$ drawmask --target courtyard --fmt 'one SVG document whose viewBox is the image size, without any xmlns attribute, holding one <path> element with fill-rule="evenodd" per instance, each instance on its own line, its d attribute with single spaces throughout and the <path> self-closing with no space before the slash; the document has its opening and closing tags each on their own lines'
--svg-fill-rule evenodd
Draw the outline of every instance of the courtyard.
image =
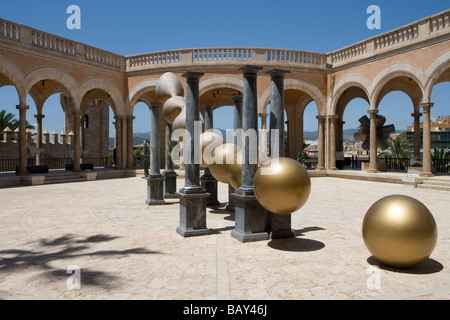
<svg viewBox="0 0 450 320">
<path fill-rule="evenodd" d="M 179 224 L 179 201 L 175 199 L 167 200 L 167 205 L 150 207 L 146 205 L 146 182 L 140 176 L 132 178 L 4 189 L 0 190 L 0 299 L 91 300 L 323 300 L 407 299 L 441 300 L 450 298 L 450 226 L 448 191 L 418 189 L 397 184 L 326 177 L 312 178 L 312 193 L 306 205 L 292 215 L 292 225 L 297 238 L 263 241 L 243 244 L 230 237 L 234 226 L 234 214 L 225 210 L 228 199 L 227 185 L 219 184 L 219 200 L 223 205 L 216 209 L 208 208 L 207 222 L 211 235 L 183 239 L 175 230 Z M 361 233 L 362 220 L 369 207 L 381 198 L 393 194 L 409 195 L 424 203 L 433 214 L 438 226 L 438 240 L 435 250 L 429 259 L 413 268 L 395 269 L 382 265 L 373 258 L 364 245 Z M 73 288 L 68 285 L 70 270 L 78 269 L 81 276 L 80 288 Z M 183 186 L 184 180 L 180 174 L 178 188 Z"/>
</svg>

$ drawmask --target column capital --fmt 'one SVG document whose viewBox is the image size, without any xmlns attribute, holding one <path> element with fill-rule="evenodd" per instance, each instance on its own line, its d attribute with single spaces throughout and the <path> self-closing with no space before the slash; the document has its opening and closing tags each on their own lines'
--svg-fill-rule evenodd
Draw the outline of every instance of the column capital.
<svg viewBox="0 0 450 320">
<path fill-rule="evenodd" d="M 232 100 L 234 104 L 235 105 L 244 103 L 243 102 L 243 97 L 241 96 L 233 96 L 235 97 L 231 97 L 230 100 Z"/>
<path fill-rule="evenodd" d="M 245 75 L 255 75 L 260 71 L 264 68 L 263 67 L 254 65 L 246 65 L 239 68 L 238 71 L 240 71 Z"/>
<path fill-rule="evenodd" d="M 324 123 L 327 117 L 322 115 L 318 115 L 316 118 L 318 121 L 319 119 L 319 122 L 323 123 L 323 121 Z"/>
<path fill-rule="evenodd" d="M 22 104 L 18 105 L 17 104 L 16 109 L 20 111 L 25 111 L 30 109 L 30 106 Z"/>
<path fill-rule="evenodd" d="M 125 119 L 125 116 L 119 115 L 115 116 L 114 115 L 114 119 L 117 121 Z"/>
<path fill-rule="evenodd" d="M 38 119 L 36 120 L 41 120 L 45 118 L 45 115 L 44 115 L 40 113 L 39 113 L 35 115 L 34 114 L 34 118 Z"/>
<path fill-rule="evenodd" d="M 205 74 L 201 72 L 189 71 L 188 71 L 183 74 L 182 73 L 182 77 L 186 78 L 188 82 L 189 81 L 199 81 L 199 79 Z"/>
<path fill-rule="evenodd" d="M 266 72 L 266 74 L 270 75 L 273 78 L 278 78 L 276 77 L 283 78 L 284 78 L 285 75 L 290 73 L 291 71 L 283 69 L 274 68 Z"/>
<path fill-rule="evenodd" d="M 379 110 L 375 109 L 371 109 L 366 112 L 369 114 L 371 119 L 376 117 L 379 112 Z"/>
<path fill-rule="evenodd" d="M 162 105 L 161 104 L 160 102 L 151 102 L 149 106 L 151 107 L 149 108 L 158 108 Z"/>
<path fill-rule="evenodd" d="M 76 116 L 81 117 L 82 113 L 80 110 L 74 110 L 73 112 L 72 110 L 72 115 L 76 117 Z"/>
<path fill-rule="evenodd" d="M 212 109 L 216 106 L 213 104 L 203 104 L 202 106 L 205 110 L 210 109 Z"/>
<path fill-rule="evenodd" d="M 126 118 L 129 122 L 130 121 L 137 119 L 132 115 L 127 115 Z"/>
<path fill-rule="evenodd" d="M 337 123 L 338 119 L 339 121 L 339 116 L 337 115 L 329 115 L 328 118 L 328 120 L 334 123 Z"/>
<path fill-rule="evenodd" d="M 413 113 L 410 115 L 416 119 L 420 119 L 420 118 L 423 114 L 419 112 L 414 112 L 416 113 Z"/>
<path fill-rule="evenodd" d="M 434 103 L 428 102 L 424 102 L 426 103 L 421 103 L 420 106 L 423 110 L 424 113 L 430 113 L 431 108 L 434 106 Z"/>
<path fill-rule="evenodd" d="M 265 120 L 266 119 L 268 118 L 269 114 L 267 113 L 258 113 L 258 116 Z"/>
</svg>

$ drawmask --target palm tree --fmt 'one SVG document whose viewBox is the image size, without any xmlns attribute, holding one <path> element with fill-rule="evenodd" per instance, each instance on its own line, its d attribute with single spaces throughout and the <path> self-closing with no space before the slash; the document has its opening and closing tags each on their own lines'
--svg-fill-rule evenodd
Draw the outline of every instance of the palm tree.
<svg viewBox="0 0 450 320">
<path fill-rule="evenodd" d="M 392 158 L 408 159 L 412 157 L 413 153 L 412 154 L 411 144 L 409 141 L 400 137 L 398 137 L 395 139 L 390 141 L 388 150 Z"/>
<path fill-rule="evenodd" d="M 6 113 L 6 110 L 2 110 L 1 112 L 0 110 L 0 136 L 1 136 L 6 128 L 11 128 L 12 124 L 13 125 L 15 115 L 14 117 L 14 115 L 10 113 Z"/>
<path fill-rule="evenodd" d="M 433 165 L 439 173 L 440 172 L 448 172 L 450 159 L 450 151 L 447 151 L 446 148 L 441 146 L 442 147 L 437 147 L 433 149 L 432 153 L 432 157 Z"/>
<path fill-rule="evenodd" d="M 1 110 L 0 113 L 0 138 L 6 128 L 9 128 L 13 133 L 19 126 L 19 122 L 15 117 L 14 115 L 10 113 L 6 113 L 6 110 Z M 31 125 L 27 120 L 26 123 L 26 128 L 31 130 L 35 129 L 35 127 Z"/>
</svg>

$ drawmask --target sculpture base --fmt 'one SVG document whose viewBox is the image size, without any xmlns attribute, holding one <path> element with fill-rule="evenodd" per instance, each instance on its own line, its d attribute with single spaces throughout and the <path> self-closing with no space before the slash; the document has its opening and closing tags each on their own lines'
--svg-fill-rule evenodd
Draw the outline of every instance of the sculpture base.
<svg viewBox="0 0 450 320">
<path fill-rule="evenodd" d="M 175 173 L 177 172 L 171 171 L 164 171 L 163 175 L 165 179 L 164 184 L 164 198 L 169 199 L 173 199 L 178 198 L 177 191 L 177 180 L 178 174 Z"/>
<path fill-rule="evenodd" d="M 270 237 L 267 231 L 268 223 L 268 216 L 266 210 L 260 205 L 255 196 L 251 196 L 235 194 L 231 195 L 235 202 L 235 229 L 231 232 L 232 237 L 241 242 L 251 242 L 268 240 Z"/>
<path fill-rule="evenodd" d="M 143 178 L 147 180 L 147 199 L 145 203 L 150 206 L 159 205 L 163 205 L 167 203 L 164 200 L 163 187 L 164 179 L 165 178 L 161 175 L 157 176 L 150 176 Z"/>
<path fill-rule="evenodd" d="M 269 213 L 270 224 L 271 238 L 273 239 L 295 238 L 295 234 L 294 232 L 291 228 L 291 215 L 280 215 L 272 213 Z"/>
<path fill-rule="evenodd" d="M 235 200 L 232 196 L 235 192 L 235 190 L 229 183 L 228 188 L 229 202 L 226 208 L 227 211 L 231 212 L 235 212 Z"/>
<path fill-rule="evenodd" d="M 206 201 L 206 206 L 211 207 L 216 207 L 220 206 L 220 202 L 218 200 L 218 182 L 216 179 L 212 179 L 208 177 L 201 177 L 201 185 L 206 191 L 206 192 L 211 194 L 211 195 Z"/>
<path fill-rule="evenodd" d="M 177 194 L 180 199 L 180 224 L 176 231 L 179 234 L 184 237 L 188 237 L 201 236 L 206 235 L 212 232 L 207 228 L 206 223 L 206 199 L 211 196 L 209 193 L 191 194 L 179 193 Z"/>
</svg>

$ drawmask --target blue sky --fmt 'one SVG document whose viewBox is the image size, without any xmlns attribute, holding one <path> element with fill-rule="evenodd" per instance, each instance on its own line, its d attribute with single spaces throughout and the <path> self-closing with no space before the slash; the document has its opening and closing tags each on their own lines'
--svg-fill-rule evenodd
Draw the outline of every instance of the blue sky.
<svg viewBox="0 0 450 320">
<path fill-rule="evenodd" d="M 1 8 L 0 17 L 9 20 L 123 55 L 135 54 L 163 50 L 199 47 L 227 47 L 234 46 L 283 48 L 322 52 L 330 52 L 365 39 L 448 9 L 449 0 L 409 1 L 402 0 L 390 1 L 373 0 L 315 1 L 283 0 L 273 1 L 236 0 L 148 1 L 141 0 L 115 1 L 54 1 L 42 0 L 38 1 L 3 1 Z M 393 92 L 384 98 L 380 106 L 381 113 L 399 129 L 405 129 L 411 122 L 412 105 L 406 95 L 399 92 Z M 44 107 L 44 129 L 62 132 L 64 119 L 57 96 L 52 96 Z M 448 99 L 449 84 L 437 85 L 432 97 L 437 106 L 433 110 L 433 116 L 450 114 Z M 363 101 L 356 99 L 349 104 L 345 113 L 346 128 L 356 128 L 359 124 L 357 120 L 366 113 L 368 107 Z M 17 95 L 11 87 L 0 88 L 0 108 L 16 114 Z M 81 30 L 70 30 L 65 26 L 69 15 L 65 12 L 69 5 L 78 5 L 81 9 Z M 144 106 L 136 106 L 135 132 L 149 132 L 149 110 Z M 381 9 L 381 30 L 370 30 L 365 26 L 369 16 L 366 12 L 369 5 L 378 5 Z M 216 127 L 227 129 L 232 126 L 232 108 L 226 107 L 215 112 Z M 305 111 L 305 131 L 317 130 L 316 118 L 317 110 L 312 103 Z M 33 122 L 33 103 L 27 120 Z"/>
</svg>

